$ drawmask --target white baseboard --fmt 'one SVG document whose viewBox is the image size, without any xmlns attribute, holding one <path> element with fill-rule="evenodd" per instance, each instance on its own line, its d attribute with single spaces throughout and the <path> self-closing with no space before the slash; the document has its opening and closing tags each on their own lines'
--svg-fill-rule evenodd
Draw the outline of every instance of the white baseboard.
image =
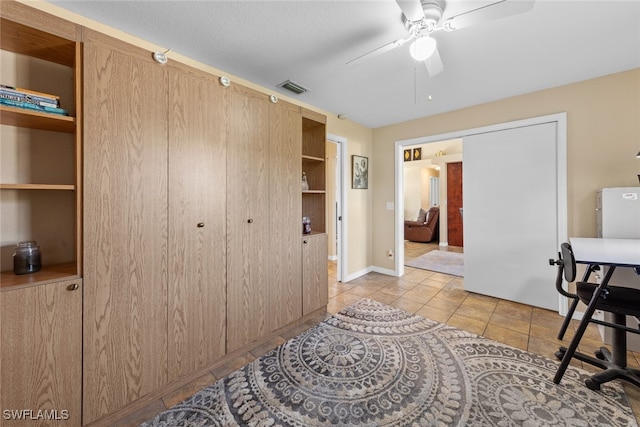
<svg viewBox="0 0 640 427">
<path fill-rule="evenodd" d="M 440 241 L 439 246 L 444 247 L 448 247 L 448 242 L 441 242 Z"/>
<path fill-rule="evenodd" d="M 376 272 L 382 274 L 388 275 L 396 277 L 400 277 L 396 274 L 396 271 L 394 270 L 384 268 L 373 266 L 372 268 L 371 266 L 371 271 Z"/>
<path fill-rule="evenodd" d="M 328 258 L 329 261 L 337 261 L 338 259 L 337 255 L 329 255 Z"/>
<path fill-rule="evenodd" d="M 347 275 L 343 282 L 348 282 L 355 279 L 367 274 L 372 271 L 372 267 L 371 266 L 364 269 L 358 271 L 351 274 Z"/>
<path fill-rule="evenodd" d="M 369 266 L 369 267 L 353 273 L 347 276 L 343 282 L 348 282 L 352 280 L 356 279 L 367 274 L 371 272 L 375 272 L 395 277 L 399 277 L 394 270 L 388 269 L 375 266 Z"/>
</svg>

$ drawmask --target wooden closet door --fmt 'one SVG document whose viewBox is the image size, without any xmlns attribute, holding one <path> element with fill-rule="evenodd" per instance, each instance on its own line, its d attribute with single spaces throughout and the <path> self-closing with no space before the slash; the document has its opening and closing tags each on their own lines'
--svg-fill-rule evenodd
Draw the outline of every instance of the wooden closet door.
<svg viewBox="0 0 640 427">
<path fill-rule="evenodd" d="M 83 423 L 89 423 L 164 385 L 167 381 L 167 106 L 165 71 L 143 51 L 130 55 L 92 41 L 89 33 L 85 43 L 84 90 L 84 258 Z"/>
<path fill-rule="evenodd" d="M 0 391 L 0 407 L 4 410 L 33 410 L 34 417 L 38 410 L 49 411 L 58 417 L 58 421 L 52 420 L 35 421 L 27 419 L 20 420 L 2 418 L 8 426 L 23 426 L 46 425 L 81 426 L 82 324 L 82 280 L 74 279 L 0 292 Z"/>
<path fill-rule="evenodd" d="M 269 220 L 268 152 L 269 130 L 269 102 L 266 96 L 238 87 L 230 87 L 227 97 L 227 242 L 227 351 L 231 352 L 265 335 L 269 330 L 267 319 L 269 315 L 269 269 L 267 264 L 270 260 L 268 234 Z"/>
<path fill-rule="evenodd" d="M 226 288 L 226 152 L 224 118 L 224 89 L 218 83 L 175 70 L 169 77 L 169 277 L 168 287 L 169 311 L 168 351 L 170 380 L 194 371 L 213 362 L 225 354 Z"/>
<path fill-rule="evenodd" d="M 271 105 L 269 121 L 270 125 L 269 168 L 269 264 L 270 268 L 269 283 L 269 309 L 268 321 L 269 331 L 273 331 L 302 317 L 301 255 L 299 244 L 302 231 L 301 170 L 302 115 L 298 106 L 280 101 Z"/>
</svg>

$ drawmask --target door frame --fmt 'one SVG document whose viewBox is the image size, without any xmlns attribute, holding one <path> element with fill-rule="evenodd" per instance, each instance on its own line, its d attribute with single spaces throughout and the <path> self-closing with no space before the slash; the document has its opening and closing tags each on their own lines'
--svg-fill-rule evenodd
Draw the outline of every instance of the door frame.
<svg viewBox="0 0 640 427">
<path fill-rule="evenodd" d="M 337 160 L 336 164 L 337 192 L 336 196 L 337 208 L 337 215 L 343 219 L 338 221 L 336 227 L 338 244 L 337 247 L 337 281 L 342 282 L 347 270 L 347 220 L 347 206 L 346 199 L 348 192 L 347 181 L 346 177 L 348 172 L 346 159 L 347 157 L 347 139 L 337 135 L 327 133 L 327 140 L 337 144 Z"/>
<path fill-rule="evenodd" d="M 395 248 L 396 257 L 394 274 L 399 277 L 404 276 L 404 241 L 403 236 L 404 232 L 403 163 L 403 150 L 407 146 L 431 143 L 446 140 L 463 138 L 474 135 L 548 123 L 556 123 L 557 129 L 557 166 L 557 183 L 558 205 L 556 236 L 558 243 L 567 241 L 568 237 L 567 212 L 567 112 L 553 114 L 508 122 L 428 136 L 396 141 L 394 157 L 395 167 Z M 568 310 L 568 300 L 559 294 L 559 313 L 565 316 Z"/>
</svg>

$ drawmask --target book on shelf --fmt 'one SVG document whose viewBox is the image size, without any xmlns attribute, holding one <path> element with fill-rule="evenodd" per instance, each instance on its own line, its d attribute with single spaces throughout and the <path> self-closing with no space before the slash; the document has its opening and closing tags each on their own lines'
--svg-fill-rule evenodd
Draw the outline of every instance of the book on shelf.
<svg viewBox="0 0 640 427">
<path fill-rule="evenodd" d="M 48 104 L 48 106 L 60 107 L 60 98 L 59 96 L 37 91 L 0 84 L 0 94 L 3 94 L 7 96 L 13 96 L 25 99 L 29 102 Z"/>
<path fill-rule="evenodd" d="M 27 95 L 20 95 L 12 93 L 8 93 L 1 89 L 0 90 L 0 98 L 15 101 L 22 102 L 26 102 L 42 106 L 51 107 L 55 108 L 59 107 L 59 103 L 55 102 L 51 102 L 50 100 L 45 100 L 41 98 L 34 97 Z"/>
<path fill-rule="evenodd" d="M 9 106 L 14 107 L 38 111 L 68 116 L 68 110 L 57 107 L 53 107 L 43 106 L 31 103 L 32 102 L 16 101 L 0 97 L 0 105 L 5 105 Z"/>
</svg>

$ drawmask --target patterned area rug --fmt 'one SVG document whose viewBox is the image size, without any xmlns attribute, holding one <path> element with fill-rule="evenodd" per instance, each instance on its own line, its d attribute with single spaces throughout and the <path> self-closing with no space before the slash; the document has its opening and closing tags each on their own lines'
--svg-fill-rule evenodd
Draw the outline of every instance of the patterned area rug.
<svg viewBox="0 0 640 427">
<path fill-rule="evenodd" d="M 362 300 L 268 353 L 147 422 L 142 426 L 336 426 L 637 426 L 622 387 L 616 383 L 606 383 L 600 392 L 591 391 L 583 384 L 588 372 L 570 367 L 559 386 L 552 382 L 557 362 L 370 300 Z"/>
<path fill-rule="evenodd" d="M 464 268 L 463 264 L 464 254 L 460 253 L 437 250 L 433 250 L 419 257 L 405 263 L 406 266 L 448 274 L 463 277 Z"/>
</svg>

